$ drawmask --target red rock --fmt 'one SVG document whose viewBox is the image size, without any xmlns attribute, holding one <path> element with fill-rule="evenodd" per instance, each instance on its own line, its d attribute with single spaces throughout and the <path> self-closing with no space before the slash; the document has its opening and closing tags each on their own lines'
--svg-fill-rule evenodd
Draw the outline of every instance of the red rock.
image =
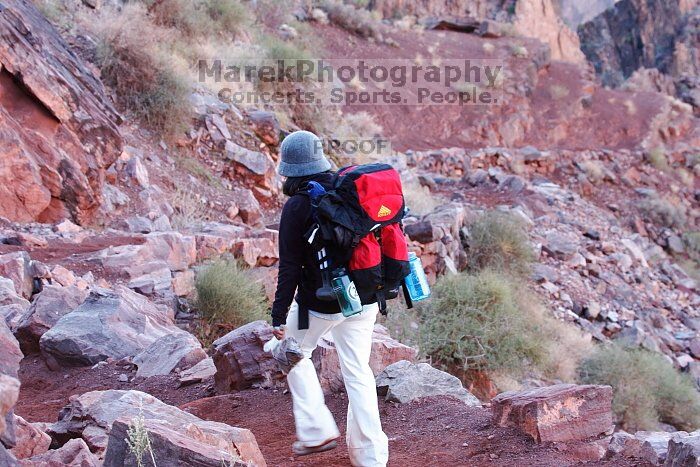
<svg viewBox="0 0 700 467">
<path fill-rule="evenodd" d="M 70 49 L 59 33 L 30 2 L 15 0 L 3 1 L 3 13 L 0 17 L 0 69 L 0 157 L 3 161 L 0 172 L 0 215 L 16 221 L 31 221 L 52 222 L 69 216 L 81 224 L 95 217 L 101 202 L 101 191 L 105 171 L 119 155 L 122 142 L 117 126 L 121 119 L 110 103 L 101 83 Z"/>
<path fill-rule="evenodd" d="M 414 361 L 417 355 L 417 350 L 407 346 L 391 338 L 385 327 L 376 324 L 372 338 L 372 351 L 370 357 L 370 366 L 375 376 L 391 364 L 403 360 Z M 320 341 L 312 356 L 312 360 L 315 365 L 323 391 L 332 392 L 342 390 L 344 386 L 338 355 L 331 335 L 327 334 Z"/>
<path fill-rule="evenodd" d="M 215 385 L 217 392 L 221 394 L 236 390 L 240 390 L 256 385 L 268 387 L 283 379 L 283 375 L 280 370 L 277 363 L 270 354 L 263 351 L 263 345 L 272 338 L 272 327 L 264 321 L 260 320 L 245 325 L 236 329 L 213 342 L 213 358 L 217 371 L 215 375 Z"/>
<path fill-rule="evenodd" d="M 268 238 L 246 238 L 238 240 L 234 245 L 233 252 L 235 257 L 243 259 L 250 267 L 259 266 L 271 266 L 277 262 L 278 258 L 278 248 L 275 242 Z"/>
<path fill-rule="evenodd" d="M 50 467 L 65 466 L 96 467 L 102 464 L 95 455 L 91 453 L 87 445 L 83 440 L 78 438 L 70 440 L 60 448 L 55 450 L 51 450 L 39 455 L 21 461 L 20 465 L 24 467 Z"/>
<path fill-rule="evenodd" d="M 492 410 L 495 423 L 501 426 L 515 426 L 530 436 L 537 442 L 562 442 L 583 440 L 601 435 L 612 428 L 612 388 L 608 386 L 560 384 L 519 392 L 513 391 L 500 394 L 492 400 Z"/>
<path fill-rule="evenodd" d="M 40 430 L 19 416 L 14 416 L 15 425 L 16 445 L 9 451 L 18 459 L 23 459 L 42 454 L 48 451 L 51 443 L 51 439 L 49 435 Z"/>
<path fill-rule="evenodd" d="M 253 127 L 255 134 L 266 144 L 272 146 L 277 146 L 279 143 L 280 131 L 280 125 L 274 113 L 266 111 L 261 111 L 252 111 L 247 114 L 249 120 Z"/>
</svg>

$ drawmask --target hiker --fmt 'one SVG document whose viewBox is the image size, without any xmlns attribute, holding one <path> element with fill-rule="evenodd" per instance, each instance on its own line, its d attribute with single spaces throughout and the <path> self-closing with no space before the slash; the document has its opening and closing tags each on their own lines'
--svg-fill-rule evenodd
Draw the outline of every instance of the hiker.
<svg viewBox="0 0 700 467">
<path fill-rule="evenodd" d="M 317 182 L 327 189 L 331 186 L 334 175 L 331 171 L 331 164 L 324 155 L 320 139 L 311 132 L 297 131 L 286 137 L 280 146 L 281 160 L 278 173 L 286 178 L 282 191 L 289 197 L 282 211 L 279 232 L 279 274 L 272 314 L 275 337 L 281 340 L 286 336 L 292 336 L 298 341 L 305 357 L 291 369 L 287 377 L 292 396 L 297 438 L 292 448 L 296 455 L 305 455 L 336 448 L 339 431 L 331 413 L 325 404 L 324 397 L 315 369 L 310 357 L 320 338 L 329 331 L 334 340 L 349 401 L 347 417 L 346 441 L 352 466 L 385 466 L 388 460 L 388 440 L 381 426 L 374 375 L 369 365 L 373 329 L 379 309 L 377 303 L 365 304 L 360 313 L 346 318 L 341 314 L 338 301 L 322 301 L 317 298 L 316 292 L 323 283 L 315 253 L 304 237 L 314 223 L 310 199 L 306 192 L 309 180 Z"/>
</svg>

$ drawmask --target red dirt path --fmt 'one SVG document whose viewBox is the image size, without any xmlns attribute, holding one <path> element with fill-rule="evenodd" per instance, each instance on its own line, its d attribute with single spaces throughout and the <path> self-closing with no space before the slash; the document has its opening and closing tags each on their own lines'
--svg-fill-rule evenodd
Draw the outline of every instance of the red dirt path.
<svg viewBox="0 0 700 467">
<path fill-rule="evenodd" d="M 15 412 L 30 421 L 55 421 L 60 409 L 67 404 L 70 396 L 94 390 L 115 389 L 136 389 L 147 392 L 169 404 L 176 405 L 200 417 L 250 429 L 254 434 L 269 466 L 348 466 L 349 462 L 344 440 L 340 440 L 339 447 L 331 452 L 296 459 L 291 453 L 294 431 L 290 394 L 279 391 L 254 389 L 212 398 L 211 382 L 178 388 L 177 377 L 138 378 L 130 382 L 118 382 L 119 374 L 125 374 L 132 380 L 135 372 L 114 362 L 98 368 L 74 368 L 53 372 L 47 368 L 40 356 L 28 356 L 21 362 L 20 377 L 22 388 Z M 553 445 L 538 445 L 514 429 L 492 427 L 489 409 L 470 408 L 458 401 L 446 398 L 433 398 L 402 405 L 380 401 L 380 411 L 384 428 L 390 440 L 390 465 L 411 467 L 436 466 L 551 466 L 596 465 L 627 467 L 645 465 L 639 461 L 620 459 L 585 464 L 577 461 L 575 457 Z M 343 393 L 326 399 L 343 433 L 348 400 Z"/>
</svg>

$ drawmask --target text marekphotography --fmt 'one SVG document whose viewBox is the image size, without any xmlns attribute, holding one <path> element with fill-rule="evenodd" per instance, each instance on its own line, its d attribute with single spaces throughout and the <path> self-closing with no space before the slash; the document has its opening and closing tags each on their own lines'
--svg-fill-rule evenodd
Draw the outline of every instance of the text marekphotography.
<svg viewBox="0 0 700 467">
<path fill-rule="evenodd" d="M 504 64 L 501 60 L 485 59 L 443 59 L 430 61 L 418 58 L 412 60 L 400 59 L 241 59 L 233 63 L 222 60 L 199 60 L 197 69 L 198 80 L 203 83 L 215 83 L 222 101 L 236 104 L 271 105 L 407 105 L 500 105 L 503 99 L 503 86 L 506 75 Z"/>
</svg>

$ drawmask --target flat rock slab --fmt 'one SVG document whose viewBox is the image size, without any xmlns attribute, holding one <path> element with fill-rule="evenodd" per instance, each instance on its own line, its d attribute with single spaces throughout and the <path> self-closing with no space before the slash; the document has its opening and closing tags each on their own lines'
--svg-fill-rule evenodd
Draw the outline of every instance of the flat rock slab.
<svg viewBox="0 0 700 467">
<path fill-rule="evenodd" d="M 530 436 L 537 442 L 563 442 L 584 440 L 601 435 L 612 428 L 612 390 L 611 386 L 559 384 L 520 392 L 514 391 L 502 393 L 492 399 L 492 411 L 495 423 L 501 426 L 512 426 L 518 428 Z"/>
<path fill-rule="evenodd" d="M 108 390 L 91 392 L 72 397 L 68 406 L 61 410 L 58 421 L 49 429 L 51 436 L 60 442 L 73 438 L 81 437 L 95 454 L 104 453 L 105 466 L 136 465 L 133 458 L 124 463 L 128 456 L 124 440 L 127 427 L 141 418 L 151 437 L 151 441 L 157 452 L 158 465 L 211 465 L 222 466 L 221 460 L 231 460 L 225 456 L 219 457 L 220 453 L 237 454 L 242 460 L 264 467 L 265 463 L 252 433 L 248 430 L 214 422 L 205 421 L 176 407 L 171 406 L 148 394 L 138 391 Z M 204 460 L 216 457 L 217 464 L 194 462 L 200 454 Z"/>
<path fill-rule="evenodd" d="M 143 421 L 143 428 L 148 434 L 154 458 L 158 464 L 166 466 L 226 467 L 245 467 L 250 466 L 265 467 L 266 464 L 252 432 L 246 429 L 232 427 L 221 423 L 201 420 L 197 419 L 195 423 L 188 421 L 176 425 L 168 420 L 164 421 L 152 419 Z M 126 441 L 129 427 L 134 421 L 122 417 L 113 423 L 105 456 L 104 467 L 137 466 L 135 458 L 129 451 Z M 148 453 L 143 458 L 145 467 L 151 465 Z"/>
<path fill-rule="evenodd" d="M 185 331 L 176 331 L 163 336 L 156 340 L 142 352 L 135 356 L 132 362 L 138 366 L 136 376 L 143 377 L 149 377 L 169 374 L 177 368 L 181 370 L 187 369 L 207 358 L 206 352 L 202 349 L 201 344 L 196 337 Z"/>
<path fill-rule="evenodd" d="M 206 358 L 190 368 L 180 373 L 180 384 L 185 385 L 192 384 L 200 382 L 206 379 L 214 377 L 216 373 L 216 367 L 212 358 Z"/>
<path fill-rule="evenodd" d="M 135 356 L 143 351 L 158 339 L 168 334 L 179 331 L 165 310 L 155 306 L 144 297 L 123 286 L 117 286 L 114 291 L 103 289 L 93 289 L 87 299 L 76 309 L 60 318 L 54 326 L 40 337 L 40 350 L 50 366 L 87 366 L 111 358 L 118 359 Z"/>
<path fill-rule="evenodd" d="M 60 318 L 74 310 L 83 302 L 87 295 L 87 291 L 74 286 L 64 287 L 53 285 L 46 285 L 40 293 L 35 296 L 31 305 L 21 318 L 15 330 L 15 336 L 19 342 L 21 349 L 25 354 L 39 352 L 39 341 L 42 335 L 57 323 Z"/>
<path fill-rule="evenodd" d="M 467 390 L 463 386 L 460 380 L 456 377 L 433 367 L 426 363 L 412 363 L 406 360 L 402 360 L 387 366 L 376 378 L 377 391 L 380 395 L 384 395 L 387 401 L 406 403 L 421 398 L 433 396 L 450 396 L 461 400 L 469 406 L 481 407 L 479 400 Z"/>
</svg>

